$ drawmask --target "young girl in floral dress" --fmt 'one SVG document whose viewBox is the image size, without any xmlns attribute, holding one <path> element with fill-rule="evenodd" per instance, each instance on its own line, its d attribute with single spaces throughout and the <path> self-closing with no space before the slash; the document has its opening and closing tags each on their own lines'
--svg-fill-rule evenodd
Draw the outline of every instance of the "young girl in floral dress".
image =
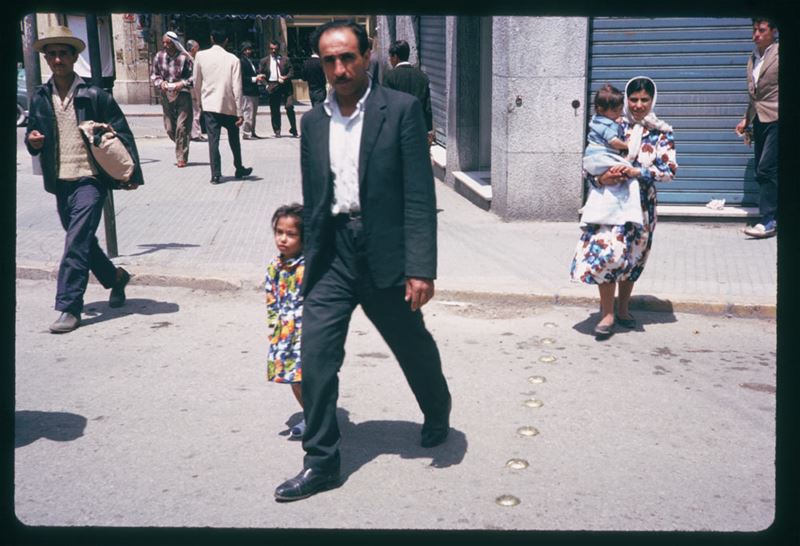
<svg viewBox="0 0 800 546">
<path fill-rule="evenodd" d="M 279 207 L 271 218 L 275 241 L 279 254 L 268 264 L 265 283 L 268 324 L 270 335 L 270 343 L 268 355 L 267 377 L 269 381 L 290 384 L 295 397 L 302 407 L 301 382 L 302 377 L 301 354 L 302 310 L 302 285 L 304 273 L 304 258 L 302 252 L 302 239 L 303 231 L 302 206 L 296 203 Z M 290 428 L 290 439 L 301 439 L 305 428 L 304 420 Z"/>
</svg>

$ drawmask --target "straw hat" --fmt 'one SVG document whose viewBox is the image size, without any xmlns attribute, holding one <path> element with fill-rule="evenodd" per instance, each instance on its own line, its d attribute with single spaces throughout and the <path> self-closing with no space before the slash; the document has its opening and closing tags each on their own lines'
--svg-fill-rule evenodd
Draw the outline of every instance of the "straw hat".
<svg viewBox="0 0 800 546">
<path fill-rule="evenodd" d="M 60 44 L 74 47 L 77 53 L 82 52 L 85 48 L 85 43 L 79 38 L 75 37 L 71 31 L 66 26 L 52 26 L 47 28 L 43 37 L 34 42 L 33 47 L 37 52 L 44 53 L 44 47 L 53 44 Z"/>
</svg>

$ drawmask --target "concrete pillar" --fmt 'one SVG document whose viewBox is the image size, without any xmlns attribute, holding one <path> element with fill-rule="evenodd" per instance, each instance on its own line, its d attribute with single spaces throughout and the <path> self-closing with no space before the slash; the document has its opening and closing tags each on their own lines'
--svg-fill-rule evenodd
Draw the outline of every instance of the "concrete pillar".
<svg viewBox="0 0 800 546">
<path fill-rule="evenodd" d="M 116 80 L 114 86 L 114 96 L 119 104 L 149 104 L 151 100 L 149 73 L 150 60 L 148 42 L 143 35 L 136 19 L 132 14 L 124 14 L 119 13 L 111 15 L 112 28 L 115 57 Z"/>
<path fill-rule="evenodd" d="M 587 79 L 588 18 L 582 17 L 514 17 L 494 17 L 493 25 L 492 144 L 491 156 L 492 210 L 505 220 L 573 221 L 578 219 L 582 190 L 581 163 L 585 117 L 585 102 Z M 577 108 L 573 107 L 573 101 L 578 101 Z"/>
<path fill-rule="evenodd" d="M 448 16 L 446 20 L 447 35 L 451 38 L 446 42 L 447 134 L 445 184 L 458 189 L 453 171 L 473 171 L 478 169 L 479 154 L 478 145 L 480 86 L 480 56 L 476 50 L 480 35 L 480 18 L 473 16 Z"/>
<path fill-rule="evenodd" d="M 408 42 L 410 49 L 409 63 L 418 67 L 419 59 L 418 47 L 419 41 L 418 25 L 415 16 L 395 16 L 395 28 L 396 36 L 395 40 L 404 40 Z"/>
</svg>

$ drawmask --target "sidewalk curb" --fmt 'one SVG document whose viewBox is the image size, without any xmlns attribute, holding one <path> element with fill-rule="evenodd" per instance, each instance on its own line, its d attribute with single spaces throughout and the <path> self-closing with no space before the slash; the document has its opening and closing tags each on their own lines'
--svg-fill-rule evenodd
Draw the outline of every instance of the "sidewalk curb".
<svg viewBox="0 0 800 546">
<path fill-rule="evenodd" d="M 677 312 L 681 313 L 763 319 L 775 319 L 777 308 L 776 304 L 747 304 L 727 302 L 680 300 L 667 297 L 661 298 L 650 295 L 634 295 L 631 299 L 630 308 L 635 311 L 646 311 L 672 313 Z M 599 299 L 595 296 L 585 296 L 520 293 L 499 293 L 465 290 L 454 290 L 440 288 L 436 289 L 436 301 L 441 302 L 472 304 L 503 303 L 516 307 L 528 305 L 555 305 L 597 307 Z M 188 288 L 221 292 L 242 290 L 259 291 L 263 290 L 263 283 L 257 284 L 241 281 L 233 281 L 212 277 L 198 277 L 169 274 L 137 273 L 132 275 L 130 285 Z M 16 266 L 16 278 L 28 280 L 56 280 L 58 270 L 44 266 Z M 90 282 L 98 283 L 94 277 L 90 275 Z"/>
</svg>

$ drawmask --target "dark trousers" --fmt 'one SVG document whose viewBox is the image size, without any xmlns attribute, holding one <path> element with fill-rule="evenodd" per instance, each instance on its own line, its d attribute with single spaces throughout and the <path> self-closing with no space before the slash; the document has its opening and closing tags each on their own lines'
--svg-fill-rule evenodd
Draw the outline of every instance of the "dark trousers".
<svg viewBox="0 0 800 546">
<path fill-rule="evenodd" d="M 756 115 L 753 125 L 754 148 L 755 160 L 755 176 L 760 188 L 759 209 L 762 218 L 761 223 L 765 224 L 774 219 L 777 220 L 778 198 L 778 121 L 767 123 L 761 123 Z"/>
<path fill-rule="evenodd" d="M 272 127 L 274 132 L 280 132 L 281 128 L 281 118 L 280 109 L 281 105 L 285 105 L 286 114 L 290 124 L 290 128 L 291 132 L 296 133 L 296 119 L 293 102 L 293 95 L 287 95 L 284 87 L 279 85 L 269 93 L 269 103 Z"/>
<path fill-rule="evenodd" d="M 235 123 L 237 118 L 235 116 L 222 114 L 214 112 L 205 112 L 204 110 L 203 115 L 205 119 L 209 145 L 209 153 L 212 176 L 218 177 L 221 176 L 221 159 L 219 149 L 219 145 L 221 130 L 224 127 L 227 131 L 229 143 L 233 155 L 234 165 L 237 170 L 243 168 L 241 153 L 241 147 L 239 137 L 239 129 Z"/>
<path fill-rule="evenodd" d="M 57 207 L 61 223 L 66 231 L 64 251 L 58 273 L 55 309 L 79 316 L 84 304 L 83 298 L 88 281 L 89 271 L 93 273 L 100 283 L 106 288 L 112 288 L 116 282 L 116 268 L 100 247 L 95 234 L 101 218 L 103 205 L 108 191 L 105 185 L 92 176 L 75 181 L 58 180 L 56 193 Z"/>
<path fill-rule="evenodd" d="M 340 462 L 339 447 L 340 435 L 335 413 L 338 394 L 338 373 L 344 359 L 344 348 L 350 317 L 356 305 L 361 304 L 366 315 L 376 327 L 397 359 L 426 420 L 443 420 L 449 411 L 450 395 L 441 367 L 441 360 L 435 341 L 424 325 L 421 311 L 412 312 L 404 300 L 405 288 L 401 286 L 379 289 L 375 287 L 367 268 L 365 249 L 360 220 L 337 221 L 335 240 L 335 256 L 329 268 L 312 288 L 303 305 L 302 363 L 303 371 L 302 390 L 306 427 L 302 443 L 305 451 L 304 467 L 327 471 L 338 471 Z"/>
</svg>

